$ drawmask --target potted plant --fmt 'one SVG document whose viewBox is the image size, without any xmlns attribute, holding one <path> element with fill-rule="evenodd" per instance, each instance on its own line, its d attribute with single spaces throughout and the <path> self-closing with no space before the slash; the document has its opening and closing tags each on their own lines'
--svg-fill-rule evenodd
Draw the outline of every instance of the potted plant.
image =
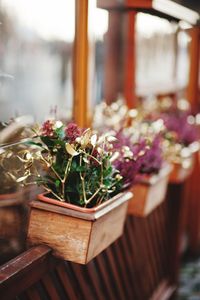
<svg viewBox="0 0 200 300">
<path fill-rule="evenodd" d="M 118 142 L 115 146 L 115 154 L 117 148 L 121 153 L 115 162 L 115 166 L 120 172 L 123 177 L 124 184 L 128 185 L 133 195 L 132 199 L 129 203 L 128 208 L 128 214 L 136 216 L 144 217 L 151 213 L 164 199 L 165 197 L 169 175 L 171 168 L 168 164 L 164 163 L 162 145 L 162 140 L 160 134 L 148 134 L 147 133 L 140 134 L 136 141 L 134 137 L 133 141 L 131 135 L 124 137 L 123 133 L 117 134 Z M 143 124 L 149 129 L 153 124 Z M 142 128 L 142 123 L 139 127 Z M 128 131 L 130 132 L 130 127 Z"/>
<path fill-rule="evenodd" d="M 194 117 L 193 116 L 189 116 L 187 112 L 182 112 L 177 110 L 169 114 L 165 113 L 161 114 L 166 130 L 164 134 L 165 143 L 164 143 L 168 160 L 173 164 L 173 168 L 170 175 L 170 183 L 180 183 L 184 181 L 189 177 L 192 172 L 194 163 L 194 153 L 199 150 L 198 135 L 197 127 L 195 125 L 193 121 Z"/>
<path fill-rule="evenodd" d="M 163 137 L 164 141 L 163 145 L 166 159 L 174 166 L 171 172 L 169 181 L 172 183 L 180 183 L 186 180 L 191 173 L 192 173 L 194 160 L 194 153 L 199 150 L 199 134 L 196 121 L 194 116 L 190 115 L 190 107 L 188 102 L 184 99 L 179 99 L 176 101 L 172 101 L 171 97 L 165 97 L 161 100 L 156 102 L 154 106 L 154 110 L 150 107 L 146 109 L 145 118 L 149 120 L 162 120 L 166 130 L 163 130 Z"/>
<path fill-rule="evenodd" d="M 103 120 L 101 123 L 108 125 L 109 130 L 115 130 L 118 142 L 114 144 L 113 152 L 117 153 L 120 152 L 114 163 L 116 168 L 119 170 L 123 177 L 124 184 L 130 188 L 134 195 L 130 202 L 129 200 L 128 213 L 132 215 L 144 217 L 153 211 L 165 198 L 169 174 L 171 170 L 171 166 L 165 161 L 163 149 L 163 140 L 162 136 L 165 128 L 163 120 L 159 119 L 146 118 L 150 111 L 141 107 L 137 109 L 128 110 L 127 106 L 120 101 L 109 106 L 103 103 L 96 111 L 96 120 Z M 102 130 L 106 130 L 104 126 Z"/>
<path fill-rule="evenodd" d="M 46 244 L 53 248 L 55 255 L 63 259 L 78 263 L 85 264 L 107 247 L 122 234 L 128 202 L 132 195 L 130 192 L 119 193 L 122 189 L 122 177 L 114 167 L 111 162 L 112 159 L 110 150 L 112 146 L 111 142 L 114 138 L 112 136 L 104 135 L 99 137 L 89 129 L 81 130 L 76 124 L 72 123 L 65 126 L 59 121 L 47 120 L 39 130 L 31 143 L 38 147 L 38 150 L 33 152 L 26 150 L 19 155 L 24 164 L 25 174 L 16 180 L 25 184 L 36 183 L 44 188 L 45 193 L 38 195 L 38 200 L 32 202 L 31 207 L 30 219 L 28 229 L 28 244 L 31 245 L 42 243 Z M 35 142 L 36 136 L 39 141 Z"/>
</svg>

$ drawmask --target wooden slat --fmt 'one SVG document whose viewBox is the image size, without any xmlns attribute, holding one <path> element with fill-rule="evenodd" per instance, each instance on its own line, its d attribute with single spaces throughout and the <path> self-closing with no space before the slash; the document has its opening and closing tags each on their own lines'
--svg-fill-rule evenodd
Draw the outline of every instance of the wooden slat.
<svg viewBox="0 0 200 300">
<path fill-rule="evenodd" d="M 115 291 L 116 291 L 113 287 L 111 279 L 111 277 L 106 269 L 106 264 L 104 259 L 104 255 L 102 252 L 102 254 L 96 257 L 95 259 L 95 263 L 98 271 L 99 277 L 101 281 L 103 286 L 104 286 L 104 295 L 107 295 L 107 298 L 113 300 L 117 299 L 116 298 Z"/>
<path fill-rule="evenodd" d="M 57 271 L 60 280 L 66 293 L 67 294 L 69 299 L 72 300 L 76 300 L 77 298 L 77 294 L 76 296 L 75 290 L 71 284 L 70 283 L 68 274 L 66 272 L 64 264 L 60 263 L 56 268 L 56 273 Z"/>
<path fill-rule="evenodd" d="M 155 291 L 150 299 L 151 300 L 162 300 L 160 299 L 165 300 L 170 299 L 173 294 L 175 290 L 175 287 L 169 285 L 169 284 L 170 283 L 165 280 L 163 280 L 159 285 Z"/>
<path fill-rule="evenodd" d="M 27 299 L 32 300 L 42 300 L 39 294 L 38 290 L 33 287 L 31 287 L 31 289 L 30 287 L 26 293 L 26 295 Z"/>
<path fill-rule="evenodd" d="M 82 268 L 77 264 L 71 264 L 71 267 L 73 271 L 75 276 L 78 283 L 79 288 L 81 291 L 82 295 L 83 295 L 81 299 L 95 299 L 95 294 L 93 290 L 91 285 L 89 284 L 88 277 L 87 277 L 84 271 L 84 266 L 82 266 Z"/>
<path fill-rule="evenodd" d="M 127 299 L 131 299 L 132 295 L 132 291 L 130 287 L 130 282 L 129 282 L 131 279 L 129 269 L 129 263 L 128 265 L 125 259 L 127 250 L 124 254 L 122 250 L 120 247 L 121 238 L 120 237 L 111 247 L 112 251 L 115 261 L 118 261 L 118 267 L 119 271 L 118 272 L 120 276 L 120 279 L 123 284 L 124 289 L 126 296 Z"/>
<path fill-rule="evenodd" d="M 116 283 L 115 288 L 117 292 L 119 298 L 123 300 L 124 299 L 126 299 L 126 294 L 125 296 L 123 284 L 121 281 L 119 272 L 112 252 L 111 247 L 109 247 L 104 253 L 107 262 L 107 266 L 109 266 L 110 274 L 112 274 L 113 279 L 113 283 L 114 281 Z"/>
<path fill-rule="evenodd" d="M 43 283 L 48 295 L 49 295 L 50 299 L 53 300 L 60 300 L 59 294 L 58 293 L 55 287 L 55 283 L 51 280 L 53 279 L 51 278 L 49 273 L 48 273 L 44 275 L 42 279 L 42 283 Z"/>
<path fill-rule="evenodd" d="M 41 245 L 33 248 L 20 255 L 16 258 L 3 265 L 0 269 L 0 290 L 1 300 L 7 300 L 12 299 L 13 295 L 17 295 L 21 292 L 28 288 L 34 283 L 40 279 L 44 273 L 51 268 L 51 264 L 50 257 L 51 250 L 49 247 Z"/>
<path fill-rule="evenodd" d="M 22 259 L 18 271 L 21 267 L 24 276 L 15 275 L 20 285 L 24 284 L 15 295 L 19 294 L 19 299 L 30 299 L 35 297 L 39 297 L 43 300 L 51 299 L 68 300 L 82 300 L 86 299 L 90 300 L 97 299 L 97 300 L 106 299 L 112 300 L 119 299 L 132 299 L 137 300 L 150 299 L 157 300 L 169 299 L 175 288 L 169 285 L 170 279 L 169 275 L 171 271 L 168 254 L 172 254 L 166 246 L 171 242 L 176 244 L 178 239 L 171 240 L 171 231 L 175 232 L 174 227 L 167 227 L 168 220 L 177 226 L 170 218 L 173 211 L 174 219 L 178 214 L 178 206 L 174 211 L 173 201 L 170 201 L 172 205 L 168 206 L 164 202 L 158 207 L 145 219 L 137 217 L 129 216 L 126 221 L 125 228 L 123 236 L 110 246 L 93 260 L 85 266 L 50 258 L 54 261 L 45 268 L 41 266 L 47 262 L 42 260 L 39 265 L 37 264 L 25 274 Z M 24 280 L 30 273 L 33 278 L 37 268 L 37 276 L 30 283 L 26 283 L 27 277 L 21 284 L 20 280 Z M 3 281 L 5 286 L 8 277 L 4 277 Z M 174 250 L 174 246 L 170 244 L 170 248 Z M 30 264 L 35 264 L 34 259 Z M 25 269 L 27 262 L 25 258 Z M 12 298 L 1 298 L 8 300 Z M 36 254 L 36 261 L 39 259 Z M 14 285 L 14 280 L 10 285 Z M 177 195 L 177 191 L 175 191 L 175 196 Z M 178 267 L 175 262 L 174 266 Z M 28 251 L 36 249 L 34 248 Z"/>
</svg>

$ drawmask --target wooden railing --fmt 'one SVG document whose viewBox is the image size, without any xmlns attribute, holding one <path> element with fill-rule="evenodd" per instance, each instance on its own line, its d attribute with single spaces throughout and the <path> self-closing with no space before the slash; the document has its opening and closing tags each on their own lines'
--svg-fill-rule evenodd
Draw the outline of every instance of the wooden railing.
<svg viewBox="0 0 200 300">
<path fill-rule="evenodd" d="M 175 215 L 180 210 L 174 210 L 167 200 L 145 218 L 128 216 L 126 221 L 124 234 L 118 240 L 85 266 L 56 259 L 51 253 L 51 249 L 43 245 L 38 246 L 30 249 L 1 267 L 0 270 L 0 290 L 1 300 L 18 299 L 18 300 L 29 299 L 96 299 L 120 299 L 152 300 L 169 299 L 175 290 L 176 280 L 171 276 L 174 272 L 172 262 L 176 268 L 178 265 L 173 263 L 177 256 L 172 254 L 172 250 L 175 254 L 177 240 L 174 236 L 174 245 L 171 244 L 172 240 L 171 229 L 176 234 L 176 230 L 172 228 L 173 224 L 177 229 L 177 225 L 171 221 L 176 219 Z M 174 218 L 170 218 L 173 209 Z M 169 219 L 171 223 L 169 227 Z"/>
</svg>

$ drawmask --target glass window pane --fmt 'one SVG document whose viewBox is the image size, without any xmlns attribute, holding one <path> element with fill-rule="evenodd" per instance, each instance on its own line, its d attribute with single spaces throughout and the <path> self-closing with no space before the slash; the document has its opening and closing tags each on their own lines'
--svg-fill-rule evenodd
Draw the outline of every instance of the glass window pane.
<svg viewBox="0 0 200 300">
<path fill-rule="evenodd" d="M 71 116 L 73 95 L 72 82 L 72 49 L 74 37 L 75 25 L 75 0 L 28 0 L 1 0 L 0 5 L 0 71 L 10 75 L 1 77 L 0 96 L 0 120 L 6 121 L 10 118 L 25 114 L 30 114 L 34 116 L 35 120 L 40 121 L 47 117 L 51 111 L 54 111 L 56 106 L 58 107 L 58 113 L 65 118 Z"/>
</svg>

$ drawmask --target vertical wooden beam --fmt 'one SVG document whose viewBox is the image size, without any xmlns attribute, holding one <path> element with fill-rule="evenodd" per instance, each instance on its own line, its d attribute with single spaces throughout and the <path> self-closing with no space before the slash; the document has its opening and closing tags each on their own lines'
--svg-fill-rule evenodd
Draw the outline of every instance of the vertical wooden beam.
<svg viewBox="0 0 200 300">
<path fill-rule="evenodd" d="M 191 38 L 190 51 L 190 64 L 189 79 L 187 91 L 187 98 L 191 104 L 192 112 L 195 113 L 200 109 L 200 105 L 198 97 L 199 91 L 198 81 L 199 81 L 200 51 L 200 26 L 190 29 L 189 33 Z"/>
<path fill-rule="evenodd" d="M 136 105 L 136 61 L 135 59 L 136 51 L 135 34 L 136 12 L 134 11 L 131 11 L 127 12 L 127 22 L 125 27 L 125 31 L 124 35 L 125 39 L 125 43 L 124 64 L 124 94 L 127 106 L 130 108 L 134 108 Z"/>
<path fill-rule="evenodd" d="M 74 94 L 73 117 L 74 120 L 79 126 L 84 127 L 88 126 L 89 120 L 88 90 L 87 92 L 88 86 L 88 0 L 76 0 L 75 26 L 74 56 Z"/>
<path fill-rule="evenodd" d="M 199 199 L 200 187 L 199 183 L 200 179 L 200 162 L 197 153 L 195 157 L 194 167 L 194 171 L 189 179 L 186 184 L 186 190 L 185 197 L 187 197 L 188 205 L 188 221 L 187 228 L 189 239 L 189 249 L 192 254 L 200 254 L 200 206 Z M 199 84 L 200 76 L 200 26 L 192 28 L 189 32 L 191 37 L 190 52 L 190 66 L 189 81 L 187 91 L 187 97 L 191 105 L 192 111 L 194 113 L 200 113 L 200 102 L 199 98 L 200 94 L 200 88 Z"/>
<path fill-rule="evenodd" d="M 120 72 L 121 48 L 121 23 L 122 13 L 119 11 L 109 11 L 109 21 L 108 30 L 105 37 L 106 48 L 105 53 L 104 77 L 104 89 L 103 94 L 107 104 L 109 104 L 116 100 L 118 95 L 119 89 Z"/>
</svg>

